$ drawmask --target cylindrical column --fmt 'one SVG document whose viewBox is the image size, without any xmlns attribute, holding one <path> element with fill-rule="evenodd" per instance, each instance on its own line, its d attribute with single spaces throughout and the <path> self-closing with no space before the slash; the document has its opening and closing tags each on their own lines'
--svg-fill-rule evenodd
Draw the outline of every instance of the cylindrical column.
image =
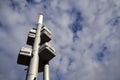
<svg viewBox="0 0 120 80">
<path fill-rule="evenodd" d="M 43 74 L 44 76 L 43 75 L 44 80 L 50 80 L 49 68 L 49 64 L 47 62 L 44 66 L 44 70 Z"/>
<path fill-rule="evenodd" d="M 32 51 L 32 55 L 29 66 L 28 72 L 26 78 L 26 80 L 37 80 L 38 69 L 39 63 L 39 57 L 38 53 L 40 45 L 40 39 L 41 41 L 40 37 L 40 33 L 43 21 L 43 16 L 44 15 L 40 14 L 38 22 L 38 25 L 35 38 L 33 47 Z"/>
</svg>

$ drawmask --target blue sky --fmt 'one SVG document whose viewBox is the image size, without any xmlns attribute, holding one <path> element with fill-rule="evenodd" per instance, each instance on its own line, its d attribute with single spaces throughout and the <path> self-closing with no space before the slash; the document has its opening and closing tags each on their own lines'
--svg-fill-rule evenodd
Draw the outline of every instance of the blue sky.
<svg viewBox="0 0 120 80">
<path fill-rule="evenodd" d="M 57 53 L 55 58 L 54 59 L 50 61 L 50 76 L 51 80 L 120 80 L 120 44 L 120 1 L 118 0 L 0 0 L 0 64 L 0 80 L 25 80 L 26 73 L 27 72 L 23 70 L 26 69 L 26 66 L 18 65 L 16 64 L 18 54 L 21 47 L 25 46 L 28 47 L 26 44 L 27 36 L 30 29 L 37 26 L 36 25 L 40 11 L 44 12 L 44 24 L 51 30 L 52 34 L 52 39 L 50 43 L 55 49 Z M 39 73 L 38 78 L 42 80 L 42 73 Z"/>
</svg>

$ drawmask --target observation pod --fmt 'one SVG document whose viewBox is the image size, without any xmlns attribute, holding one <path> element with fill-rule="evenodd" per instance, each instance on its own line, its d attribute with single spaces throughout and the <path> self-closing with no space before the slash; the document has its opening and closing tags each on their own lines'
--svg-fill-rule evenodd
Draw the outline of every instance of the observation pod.
<svg viewBox="0 0 120 80">
<path fill-rule="evenodd" d="M 45 42 L 49 42 L 51 39 L 51 32 L 48 30 L 49 29 L 43 26 L 41 30 L 41 36 L 40 34 L 41 40 L 40 46 L 41 45 L 45 43 Z M 35 38 L 37 28 L 36 30 L 36 28 L 32 28 L 29 32 L 27 40 L 27 44 L 33 46 L 33 45 Z"/>
<path fill-rule="evenodd" d="M 22 47 L 20 50 L 17 61 L 17 63 L 23 65 L 28 66 L 30 62 L 30 59 L 32 54 L 32 50 L 33 49 L 29 48 Z"/>
<path fill-rule="evenodd" d="M 47 62 L 50 61 L 54 56 L 55 58 L 55 50 L 46 42 L 45 44 L 41 45 L 40 49 L 39 50 L 39 57 L 43 62 Z"/>
</svg>

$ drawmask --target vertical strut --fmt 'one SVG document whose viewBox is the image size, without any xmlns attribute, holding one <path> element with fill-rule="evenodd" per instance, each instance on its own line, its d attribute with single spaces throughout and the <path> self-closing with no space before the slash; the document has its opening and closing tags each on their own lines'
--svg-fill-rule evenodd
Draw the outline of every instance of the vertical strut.
<svg viewBox="0 0 120 80">
<path fill-rule="evenodd" d="M 37 80 L 38 69 L 39 63 L 39 55 L 38 55 L 40 44 L 39 46 L 41 39 L 40 38 L 40 34 L 42 33 L 40 33 L 43 22 L 43 14 L 41 13 L 38 20 L 38 24 L 36 34 L 34 43 L 33 48 L 32 55 L 34 56 L 32 57 L 31 58 L 28 71 L 26 78 L 26 80 Z"/>
<path fill-rule="evenodd" d="M 50 80 L 49 69 L 49 64 L 47 63 L 45 63 L 44 67 L 44 71 L 43 76 L 44 74 L 43 79 L 46 80 Z"/>
</svg>

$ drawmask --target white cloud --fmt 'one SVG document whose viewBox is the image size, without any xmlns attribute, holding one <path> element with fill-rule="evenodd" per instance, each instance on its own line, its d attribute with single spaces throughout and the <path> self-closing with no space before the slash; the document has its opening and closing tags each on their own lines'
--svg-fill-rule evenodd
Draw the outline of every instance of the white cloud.
<svg viewBox="0 0 120 80">
<path fill-rule="evenodd" d="M 49 1 L 47 0 L 42 3 L 36 4 L 31 4 L 24 0 L 12 0 L 19 4 L 14 7 L 20 7 L 15 10 L 9 6 L 12 3 L 9 1 L 4 1 L 0 3 L 1 5 L 0 10 L 1 8 L 0 18 L 1 18 L 0 22 L 4 25 L 0 29 L 0 39 L 1 43 L 0 48 L 6 50 L 6 55 L 2 55 L 4 56 L 9 55 L 14 56 L 14 60 L 17 58 L 18 50 L 21 47 L 26 44 L 27 32 L 28 34 L 30 28 L 35 27 L 35 23 L 37 23 L 37 17 L 41 10 L 43 10 L 43 11 L 45 15 L 44 18 L 44 22 L 52 32 L 52 38 L 51 44 L 55 47 L 57 54 L 56 56 L 50 63 L 52 79 L 55 80 L 57 76 L 59 78 L 60 78 L 64 80 L 118 80 L 120 79 L 119 75 L 120 70 L 119 68 L 120 64 L 119 63 L 120 42 L 119 29 L 120 31 L 119 25 L 119 19 L 120 18 L 116 19 L 120 14 L 119 8 L 120 6 L 120 1 L 118 0 L 81 0 L 77 1 L 73 0 L 68 0 L 70 1 L 64 0 L 60 1 L 56 0 Z M 76 10 L 81 13 L 82 18 L 83 16 L 82 26 L 82 30 L 76 32 L 77 37 L 73 42 L 74 34 L 69 27 L 75 20 L 76 16 L 72 10 L 72 9 Z M 107 47 L 107 50 L 104 56 L 102 61 L 99 61 L 95 58 L 97 58 L 96 54 L 103 51 L 102 50 L 103 46 Z M 15 73 L 18 70 L 14 69 L 11 72 Z M 115 24 L 115 21 L 118 21 L 115 26 L 111 24 Z M 41 0 L 34 0 L 37 2 L 43 1 Z M 41 9 L 44 7 L 46 6 L 45 10 Z M 14 75 L 19 77 L 21 75 Z M 6 63 L 10 63 L 7 60 Z M 19 72 L 17 73 L 21 74 L 23 73 Z M 1 70 L 3 67 L 0 66 Z M 13 53 L 9 53 L 9 51 L 11 52 Z"/>
</svg>

